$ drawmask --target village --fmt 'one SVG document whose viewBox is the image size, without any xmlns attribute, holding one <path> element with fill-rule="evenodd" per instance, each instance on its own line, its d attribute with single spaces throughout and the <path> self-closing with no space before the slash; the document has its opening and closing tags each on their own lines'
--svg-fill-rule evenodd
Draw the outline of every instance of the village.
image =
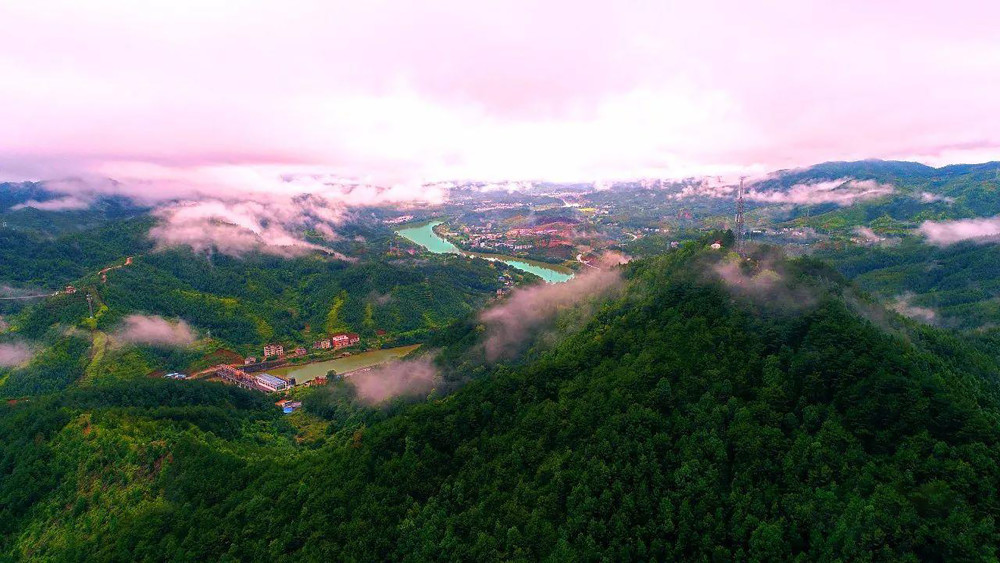
<svg viewBox="0 0 1000 563">
<path fill-rule="evenodd" d="M 295 378 L 278 376 L 267 372 L 279 368 L 284 368 L 292 362 L 303 359 L 310 354 L 305 347 L 298 346 L 287 352 L 284 345 L 279 343 L 270 343 L 263 346 L 260 358 L 253 356 L 244 357 L 241 363 L 227 363 L 219 364 L 189 376 L 182 373 L 173 372 L 163 375 L 164 378 L 179 380 L 194 379 L 216 380 L 246 389 L 268 393 L 278 393 L 287 391 L 298 385 L 306 387 L 328 384 L 329 380 L 325 374 L 300 383 L 296 382 Z M 328 352 L 336 352 L 359 345 L 361 338 L 357 333 L 339 332 L 313 342 L 311 346 L 314 355 L 320 356 L 308 362 L 294 364 L 305 365 L 350 356 L 352 352 L 344 351 L 332 356 Z M 277 403 L 287 413 L 293 412 L 300 404 L 294 401 L 282 400 Z"/>
</svg>

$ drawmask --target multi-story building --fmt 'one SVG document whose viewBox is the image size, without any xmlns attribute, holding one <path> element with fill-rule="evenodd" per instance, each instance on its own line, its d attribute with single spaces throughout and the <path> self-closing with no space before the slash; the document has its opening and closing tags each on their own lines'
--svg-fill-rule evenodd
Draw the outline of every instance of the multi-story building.
<svg viewBox="0 0 1000 563">
<path fill-rule="evenodd" d="M 280 356 L 284 355 L 284 349 L 282 345 L 278 344 L 268 344 L 263 347 L 263 354 L 264 358 L 275 356 Z"/>
<path fill-rule="evenodd" d="M 359 343 L 360 339 L 359 335 L 355 333 L 339 333 L 331 335 L 330 340 L 332 344 L 333 348 L 337 349 L 354 345 Z"/>
</svg>

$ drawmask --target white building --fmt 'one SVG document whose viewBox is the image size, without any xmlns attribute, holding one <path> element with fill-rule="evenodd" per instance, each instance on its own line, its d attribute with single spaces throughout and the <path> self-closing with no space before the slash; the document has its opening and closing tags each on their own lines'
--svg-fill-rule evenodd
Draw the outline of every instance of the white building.
<svg viewBox="0 0 1000 563">
<path fill-rule="evenodd" d="M 289 387 L 289 383 L 284 379 L 265 373 L 255 376 L 255 380 L 258 385 L 263 388 L 270 391 L 277 391 L 285 389 Z"/>
</svg>

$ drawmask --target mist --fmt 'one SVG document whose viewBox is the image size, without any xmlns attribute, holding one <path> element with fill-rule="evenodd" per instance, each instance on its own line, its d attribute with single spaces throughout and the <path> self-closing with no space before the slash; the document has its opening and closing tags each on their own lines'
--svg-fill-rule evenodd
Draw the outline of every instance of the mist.
<svg viewBox="0 0 1000 563">
<path fill-rule="evenodd" d="M 920 225 L 918 230 L 927 240 L 930 244 L 945 246 L 968 240 L 979 242 L 994 242 L 1000 240 L 1000 217 L 988 218 L 965 219 L 950 221 L 926 221 Z"/>
<path fill-rule="evenodd" d="M 937 312 L 930 308 L 912 305 L 911 302 L 914 296 L 911 292 L 898 296 L 890 306 L 890 308 L 903 316 L 929 324 L 935 324 L 938 319 Z"/>
<path fill-rule="evenodd" d="M 486 337 L 483 344 L 488 362 L 515 354 L 533 330 L 552 318 L 560 311 L 595 296 L 605 294 L 621 285 L 621 276 L 617 270 L 590 269 L 563 283 L 535 285 L 514 290 L 509 297 L 497 305 L 485 310 L 479 317 L 486 326 Z"/>
<path fill-rule="evenodd" d="M 75 195 L 65 195 L 65 196 L 43 201 L 29 200 L 11 207 L 12 211 L 28 208 L 33 208 L 46 211 L 56 211 L 79 210 L 88 208 L 93 202 L 88 198 Z"/>
<path fill-rule="evenodd" d="M 441 381 L 438 371 L 429 355 L 415 359 L 398 361 L 353 374 L 345 380 L 355 387 L 359 400 L 369 405 L 374 405 L 396 397 L 425 395 L 435 388 Z"/>
<path fill-rule="evenodd" d="M 841 206 L 849 206 L 859 201 L 879 198 L 893 193 L 894 189 L 891 185 L 879 183 L 873 180 L 857 180 L 850 178 L 842 178 L 835 180 L 822 182 L 799 184 L 794 185 L 786 191 L 756 191 L 752 189 L 745 196 L 748 200 L 769 203 L 801 205 L 813 205 L 831 203 Z"/>
<path fill-rule="evenodd" d="M 194 343 L 197 338 L 194 330 L 184 320 L 170 321 L 159 316 L 150 316 L 134 314 L 125 317 L 122 325 L 112 334 L 112 338 L 118 343 L 138 345 L 148 345 L 158 347 L 185 347 Z"/>
<path fill-rule="evenodd" d="M 816 296 L 807 288 L 799 286 L 791 286 L 787 283 L 786 277 L 773 260 L 765 259 L 756 262 L 752 268 L 745 268 L 738 258 L 724 258 L 709 269 L 724 285 L 731 294 L 752 298 L 756 302 L 772 306 L 796 308 L 808 307 L 816 302 Z"/>
<path fill-rule="evenodd" d="M 0 343 L 0 367 L 14 367 L 25 363 L 31 359 L 33 355 L 31 348 L 26 344 L 22 342 L 15 342 L 11 343 Z"/>
</svg>

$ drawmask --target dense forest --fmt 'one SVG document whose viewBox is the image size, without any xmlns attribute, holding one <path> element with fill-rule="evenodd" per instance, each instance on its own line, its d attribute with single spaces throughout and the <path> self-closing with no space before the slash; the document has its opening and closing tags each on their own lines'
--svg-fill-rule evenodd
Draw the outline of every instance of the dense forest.
<svg viewBox="0 0 1000 563">
<path fill-rule="evenodd" d="M 890 303 L 895 302 L 920 314 L 921 320 L 941 326 L 963 329 L 990 329 L 1000 325 L 1000 245 L 987 245 L 968 242 L 945 247 L 936 247 L 909 240 L 904 240 L 892 245 L 855 246 L 819 251 L 816 256 L 832 263 L 840 272 L 866 290 L 878 295 Z"/>
<path fill-rule="evenodd" d="M 280 560 L 294 558 L 337 560 L 781 560 L 987 560 L 997 558 L 1000 415 L 999 357 L 951 332 L 911 322 L 880 307 L 831 268 L 813 259 L 785 260 L 769 252 L 743 264 L 693 244 L 667 256 L 634 261 L 623 269 L 624 290 L 563 312 L 516 358 L 487 364 L 479 346 L 487 328 L 471 316 L 434 335 L 445 382 L 426 399 L 363 408 L 346 383 L 316 390 L 303 411 L 284 418 L 263 396 L 218 385 L 154 380 L 117 381 L 0 406 L 0 550 L 12 559 L 119 560 Z"/>
</svg>

